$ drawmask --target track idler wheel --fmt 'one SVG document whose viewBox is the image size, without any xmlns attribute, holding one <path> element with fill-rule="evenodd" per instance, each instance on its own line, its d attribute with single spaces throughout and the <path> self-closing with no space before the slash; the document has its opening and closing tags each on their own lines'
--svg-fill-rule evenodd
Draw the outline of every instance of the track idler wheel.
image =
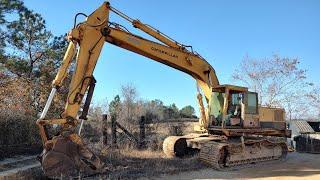
<svg viewBox="0 0 320 180">
<path fill-rule="evenodd" d="M 167 157 L 171 158 L 176 157 L 183 157 L 187 152 L 187 145 L 186 138 L 181 137 L 177 136 L 170 136 L 166 138 L 163 143 L 163 151 Z"/>
<path fill-rule="evenodd" d="M 100 159 L 80 143 L 80 144 L 74 142 L 74 138 L 68 137 L 58 136 L 45 145 L 46 147 L 40 157 L 41 164 L 45 175 L 49 177 L 59 177 L 63 176 L 66 177 L 70 177 L 77 176 L 80 172 L 84 174 L 91 174 L 95 173 L 101 169 L 102 165 Z M 74 134 L 72 135 L 74 136 L 80 137 Z"/>
</svg>

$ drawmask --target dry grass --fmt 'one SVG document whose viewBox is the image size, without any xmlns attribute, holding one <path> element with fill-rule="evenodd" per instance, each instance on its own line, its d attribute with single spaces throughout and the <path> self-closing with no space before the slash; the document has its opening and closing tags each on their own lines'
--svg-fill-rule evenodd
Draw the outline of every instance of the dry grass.
<svg viewBox="0 0 320 180">
<path fill-rule="evenodd" d="M 195 170 L 199 169 L 204 166 L 198 161 L 196 156 L 192 157 L 182 158 L 174 158 L 172 159 L 166 158 L 162 151 L 141 150 L 129 149 L 123 150 L 102 150 L 103 160 L 106 164 L 105 168 L 106 172 L 102 175 L 99 175 L 100 178 L 117 179 L 135 179 L 143 177 L 148 177 L 155 176 L 163 174 L 170 174 L 190 170 Z"/>
<path fill-rule="evenodd" d="M 158 123 L 146 125 L 146 150 L 141 150 L 137 149 L 135 143 L 134 143 L 120 133 L 118 135 L 118 148 L 111 148 L 110 144 L 105 145 L 101 142 L 88 142 L 89 148 L 93 150 L 97 155 L 98 153 L 105 164 L 104 173 L 97 176 L 88 178 L 89 179 L 133 179 L 156 176 L 163 174 L 169 174 L 191 170 L 196 170 L 204 166 L 199 162 L 197 157 L 176 158 L 170 159 L 166 157 L 162 151 L 162 144 L 164 139 L 170 135 L 177 135 L 172 132 L 173 127 L 179 127 L 179 133 L 186 134 L 193 132 L 193 128 L 194 122 L 175 122 L 171 123 Z"/>
</svg>

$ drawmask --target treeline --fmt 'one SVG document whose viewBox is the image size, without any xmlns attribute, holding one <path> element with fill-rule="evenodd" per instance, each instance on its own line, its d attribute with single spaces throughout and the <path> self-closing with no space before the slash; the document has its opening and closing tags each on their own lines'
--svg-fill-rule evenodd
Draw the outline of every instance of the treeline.
<svg viewBox="0 0 320 180">
<path fill-rule="evenodd" d="M 0 115 L 5 118 L 15 114 L 25 115 L 27 116 L 36 117 L 42 110 L 51 87 L 51 83 L 56 73 L 67 46 L 67 42 L 63 36 L 58 36 L 54 35 L 47 29 L 45 21 L 41 15 L 29 9 L 19 0 L 1 0 L 0 7 L 0 96 Z M 51 110 L 48 116 L 60 115 L 56 112 L 61 112 L 67 88 L 60 88 L 60 95 L 56 96 Z"/>
<path fill-rule="evenodd" d="M 195 108 L 190 105 L 185 106 L 180 109 L 175 105 L 175 103 L 169 105 L 165 105 L 161 100 L 157 99 L 149 101 L 142 101 L 135 102 L 134 101 L 130 108 L 130 106 L 128 103 L 127 99 L 121 100 L 120 96 L 116 95 L 109 105 L 109 113 L 112 114 L 124 113 L 123 110 L 127 112 L 126 113 L 130 114 L 130 111 L 137 109 L 141 111 L 142 112 L 137 114 L 145 114 L 144 116 L 148 122 L 156 121 L 160 121 L 169 119 L 190 118 L 198 118 L 195 114 Z"/>
<path fill-rule="evenodd" d="M 0 0 L 0 125 L 1 129 L 0 134 L 0 156 L 6 156 L 7 146 L 23 144 L 27 147 L 40 147 L 41 143 L 37 127 L 35 124 L 36 119 L 43 108 L 51 88 L 51 83 L 55 75 L 63 57 L 67 46 L 67 42 L 63 36 L 52 34 L 48 29 L 45 21 L 41 15 L 26 7 L 22 1 L 18 0 Z M 67 92 L 67 85 L 58 90 L 61 92 L 55 98 L 47 117 L 58 117 L 63 110 Z M 66 85 L 70 80 L 69 76 L 66 81 Z"/>
<path fill-rule="evenodd" d="M 154 100 L 145 100 L 140 97 L 138 92 L 134 85 L 130 84 L 122 85 L 120 95 L 116 95 L 109 103 L 105 101 L 104 103 L 93 103 L 90 109 L 89 114 L 89 120 L 94 121 L 101 119 L 101 114 L 108 114 L 109 117 L 114 116 L 116 117 L 117 121 L 130 130 L 134 130 L 138 128 L 140 117 L 144 116 L 146 120 L 146 123 L 165 121 L 170 119 L 193 118 L 198 118 L 195 114 L 195 110 L 192 106 L 188 105 L 179 109 L 174 103 L 169 105 L 165 105 L 162 101 L 158 99 Z"/>
</svg>

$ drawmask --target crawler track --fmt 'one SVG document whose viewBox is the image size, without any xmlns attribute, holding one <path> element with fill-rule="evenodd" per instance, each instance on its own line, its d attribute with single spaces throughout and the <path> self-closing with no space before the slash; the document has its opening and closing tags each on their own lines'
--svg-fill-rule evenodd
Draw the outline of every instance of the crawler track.
<svg viewBox="0 0 320 180">
<path fill-rule="evenodd" d="M 216 169 L 220 169 L 230 167 L 239 166 L 247 164 L 268 161 L 273 160 L 277 160 L 286 157 L 287 153 L 287 145 L 283 142 L 271 142 L 267 140 L 262 140 L 260 141 L 250 142 L 243 147 L 241 143 L 229 143 L 209 142 L 203 145 L 203 147 L 201 148 L 199 157 L 202 162 Z"/>
<path fill-rule="evenodd" d="M 206 164 L 211 166 L 216 169 L 220 169 L 223 168 L 225 158 L 226 154 L 226 149 L 227 144 L 215 142 L 208 142 L 201 148 L 199 156 L 200 161 L 204 162 Z"/>
</svg>

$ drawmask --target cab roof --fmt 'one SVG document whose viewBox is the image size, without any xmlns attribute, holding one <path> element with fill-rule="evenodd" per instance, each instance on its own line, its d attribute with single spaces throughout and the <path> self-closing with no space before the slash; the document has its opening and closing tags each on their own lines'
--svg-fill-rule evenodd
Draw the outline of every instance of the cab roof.
<svg viewBox="0 0 320 180">
<path fill-rule="evenodd" d="M 224 91 L 225 91 L 226 88 L 230 90 L 243 92 L 247 92 L 248 90 L 248 88 L 246 87 L 232 85 L 226 84 L 222 85 L 219 85 L 214 87 L 213 90 Z"/>
</svg>

